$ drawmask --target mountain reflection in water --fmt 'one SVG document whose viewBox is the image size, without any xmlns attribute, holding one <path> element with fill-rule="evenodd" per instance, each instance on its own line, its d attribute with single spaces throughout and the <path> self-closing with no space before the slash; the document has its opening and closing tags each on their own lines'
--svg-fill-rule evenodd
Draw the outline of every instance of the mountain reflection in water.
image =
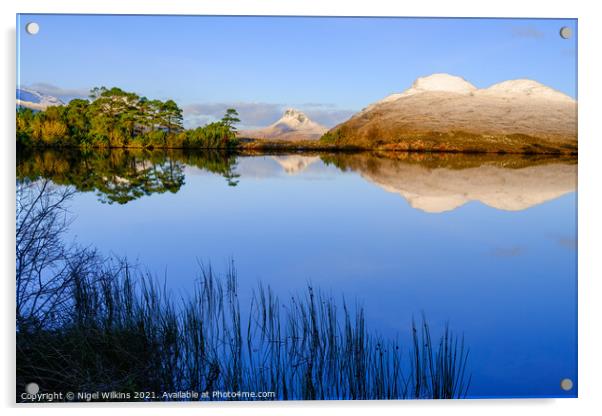
<svg viewBox="0 0 602 416">
<path fill-rule="evenodd" d="M 511 155 L 436 154 L 404 153 L 366 153 L 304 154 L 261 156 L 236 155 L 219 152 L 179 151 L 151 151 L 115 149 L 89 152 L 61 152 L 50 150 L 19 153 L 17 159 L 17 178 L 33 180 L 39 178 L 50 179 L 57 184 L 72 185 L 82 192 L 95 191 L 102 202 L 123 204 L 147 195 L 168 192 L 177 193 L 185 183 L 186 167 L 195 168 L 201 171 L 223 176 L 229 186 L 235 186 L 247 177 L 262 178 L 308 173 L 333 165 L 342 171 L 358 173 L 364 179 L 388 192 L 399 194 L 414 208 L 430 213 L 438 213 L 453 210 L 471 201 L 477 201 L 496 209 L 514 211 L 522 210 L 559 197 L 576 190 L 577 178 L 576 158 L 534 157 Z"/>
<path fill-rule="evenodd" d="M 436 213 L 453 210 L 471 201 L 477 201 L 494 208 L 513 211 L 523 210 L 533 206 L 559 197 L 576 190 L 577 178 L 577 165 L 573 159 L 527 158 L 519 156 L 452 155 L 421 157 L 422 155 L 404 153 L 403 160 L 364 154 L 336 156 L 326 159 L 331 161 L 339 168 L 359 172 L 362 177 L 389 192 L 396 193 L 405 198 L 412 207 L 430 213 Z"/>
</svg>

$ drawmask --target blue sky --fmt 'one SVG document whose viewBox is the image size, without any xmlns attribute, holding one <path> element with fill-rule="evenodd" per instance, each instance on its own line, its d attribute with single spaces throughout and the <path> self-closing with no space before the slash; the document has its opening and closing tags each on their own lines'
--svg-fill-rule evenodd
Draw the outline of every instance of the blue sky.
<svg viewBox="0 0 602 416">
<path fill-rule="evenodd" d="M 572 96 L 576 97 L 577 21 L 572 19 L 464 19 L 243 17 L 56 15 L 19 15 L 18 20 L 18 84 L 66 99 L 83 95 L 93 86 L 117 86 L 151 98 L 174 99 L 185 111 L 186 126 L 202 124 L 219 117 L 229 105 L 239 109 L 244 127 L 263 126 L 275 121 L 286 106 L 299 108 L 318 121 L 331 126 L 348 118 L 352 113 L 389 94 L 407 89 L 417 77 L 442 72 L 461 76 L 478 87 L 485 87 L 507 79 L 528 78 L 536 80 Z M 24 28 L 31 20 L 40 24 L 40 32 L 34 36 L 27 35 Z M 571 26 L 575 37 L 563 40 L 558 33 L 561 26 Z"/>
</svg>

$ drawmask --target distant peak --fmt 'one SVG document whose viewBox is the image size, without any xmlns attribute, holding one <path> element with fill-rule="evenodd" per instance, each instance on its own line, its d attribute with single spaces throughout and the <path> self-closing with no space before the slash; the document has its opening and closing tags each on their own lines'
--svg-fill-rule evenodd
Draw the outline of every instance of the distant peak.
<svg viewBox="0 0 602 416">
<path fill-rule="evenodd" d="M 292 108 L 287 108 L 289 109 L 286 109 L 283 115 L 282 119 L 293 119 L 297 121 L 302 123 L 307 121 L 308 120 L 309 120 L 307 116 L 302 112 L 296 109 Z"/>
<path fill-rule="evenodd" d="M 293 108 L 287 108 L 280 119 L 265 128 L 244 131 L 238 134 L 242 136 L 271 139 L 284 139 L 282 140 L 295 139 L 299 140 L 302 139 L 313 140 L 318 139 L 329 129 L 309 119 L 305 113 Z"/>
<path fill-rule="evenodd" d="M 47 107 L 52 106 L 64 105 L 63 101 L 56 97 L 48 95 L 32 89 L 23 87 L 21 87 L 16 89 L 16 98 L 18 106 L 24 107 L 36 110 L 45 110 Z"/>
</svg>

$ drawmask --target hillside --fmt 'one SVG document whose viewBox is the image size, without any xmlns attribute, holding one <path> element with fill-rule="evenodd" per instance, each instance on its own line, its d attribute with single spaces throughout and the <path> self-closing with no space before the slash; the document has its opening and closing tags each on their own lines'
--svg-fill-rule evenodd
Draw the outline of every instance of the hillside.
<svg viewBox="0 0 602 416">
<path fill-rule="evenodd" d="M 353 145 L 368 148 L 378 148 L 402 150 L 473 151 L 523 153 L 577 153 L 577 102 L 570 97 L 535 81 L 523 79 L 507 81 L 480 90 L 462 78 L 446 74 L 435 74 L 430 76 L 417 79 L 410 88 L 401 93 L 393 94 L 367 107 L 347 121 L 336 126 L 323 136 L 323 141 L 339 145 Z"/>
</svg>

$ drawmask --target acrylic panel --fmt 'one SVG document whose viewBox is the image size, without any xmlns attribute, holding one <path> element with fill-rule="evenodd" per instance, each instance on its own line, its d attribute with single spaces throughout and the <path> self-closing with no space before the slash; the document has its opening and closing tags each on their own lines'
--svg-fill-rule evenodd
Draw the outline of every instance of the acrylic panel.
<svg viewBox="0 0 602 416">
<path fill-rule="evenodd" d="M 228 16 L 42 15 L 17 15 L 16 156 L 16 402 L 79 401 L 343 400 L 577 397 L 577 19 L 556 19 Z"/>
</svg>

